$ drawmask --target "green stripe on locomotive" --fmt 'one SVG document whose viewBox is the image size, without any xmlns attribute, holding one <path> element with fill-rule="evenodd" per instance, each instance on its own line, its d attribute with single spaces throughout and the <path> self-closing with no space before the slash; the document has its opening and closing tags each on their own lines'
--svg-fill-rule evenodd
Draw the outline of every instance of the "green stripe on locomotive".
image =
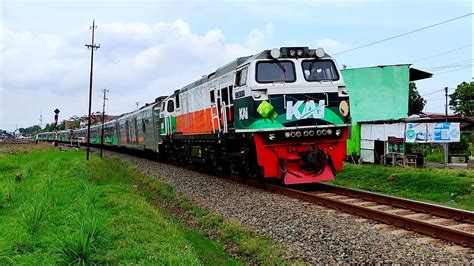
<svg viewBox="0 0 474 266">
<path fill-rule="evenodd" d="M 320 97 L 324 94 L 305 94 L 271 95 L 268 100 L 256 101 L 251 97 L 247 97 L 234 100 L 234 119 L 236 129 L 246 130 L 273 129 L 283 129 L 288 127 L 303 126 L 332 125 L 341 125 L 349 122 L 349 117 L 343 117 L 339 110 L 339 104 L 343 99 L 337 96 L 337 93 L 332 93 L 331 97 Z M 329 100 L 329 107 L 325 104 Z"/>
<path fill-rule="evenodd" d="M 164 135 L 166 134 L 165 127 L 165 119 L 169 122 L 171 122 L 171 132 L 168 133 L 175 133 L 176 131 L 176 117 L 174 116 L 170 116 L 165 118 L 160 119 L 160 135 Z"/>
</svg>

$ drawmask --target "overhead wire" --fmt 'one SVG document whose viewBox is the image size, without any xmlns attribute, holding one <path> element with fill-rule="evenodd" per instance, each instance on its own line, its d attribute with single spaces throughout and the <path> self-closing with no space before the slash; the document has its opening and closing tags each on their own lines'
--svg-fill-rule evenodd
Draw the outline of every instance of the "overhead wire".
<svg viewBox="0 0 474 266">
<path fill-rule="evenodd" d="M 451 67 L 456 66 L 460 64 L 472 63 L 474 60 L 474 59 L 470 59 L 466 60 L 455 62 L 445 65 L 433 67 L 419 67 L 419 69 L 435 69 Z"/>
<path fill-rule="evenodd" d="M 469 68 L 472 68 L 472 66 L 466 66 L 468 67 L 464 67 L 449 71 L 447 71 L 439 73 L 435 73 L 434 75 L 439 75 L 453 72 L 458 71 Z"/>
<path fill-rule="evenodd" d="M 473 15 L 474 13 L 470 13 L 457 17 L 453 18 L 440 22 L 433 24 L 417 29 L 407 32 L 390 37 L 377 41 L 363 45 L 353 48 L 340 52 L 334 54 L 334 55 L 338 55 L 360 49 L 380 43 L 384 42 L 404 36 L 417 32 L 437 26 L 447 23 Z"/>
<path fill-rule="evenodd" d="M 441 56 L 447 54 L 457 51 L 467 48 L 471 47 L 474 45 L 472 44 L 464 46 L 458 48 L 447 51 L 430 56 L 418 59 L 417 59 L 411 62 L 413 63 L 426 60 L 429 59 Z"/>
</svg>

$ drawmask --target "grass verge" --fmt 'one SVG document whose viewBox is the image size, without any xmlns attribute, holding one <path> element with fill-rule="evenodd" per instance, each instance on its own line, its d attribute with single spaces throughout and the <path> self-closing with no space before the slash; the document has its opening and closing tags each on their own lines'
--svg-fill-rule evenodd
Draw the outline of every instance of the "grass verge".
<svg viewBox="0 0 474 266">
<path fill-rule="evenodd" d="M 144 178 L 142 177 L 136 180 L 138 185 L 142 191 L 147 191 L 146 195 L 150 201 L 154 202 L 159 205 L 165 205 L 176 214 L 185 220 L 200 231 L 204 231 L 214 240 L 225 244 L 228 250 L 242 257 L 250 264 L 271 265 L 301 264 L 297 261 L 289 261 L 285 259 L 285 251 L 284 247 L 273 243 L 269 238 L 257 233 L 253 229 L 244 227 L 235 221 L 225 220 L 222 216 L 210 213 L 196 205 L 181 194 L 174 191 L 170 185 L 160 182 L 154 179 Z M 207 253 L 210 248 L 200 245 L 198 246 L 202 246 L 201 252 Z M 196 242 L 195 239 L 190 241 Z"/>
<path fill-rule="evenodd" d="M 347 164 L 342 172 L 338 173 L 335 180 L 332 183 L 343 186 L 376 192 L 439 204 L 474 211 L 474 171 L 470 170 L 434 169 L 419 169 L 396 167 L 387 167 L 376 165 L 359 165 Z"/>
<path fill-rule="evenodd" d="M 222 244 L 212 241 L 202 232 L 188 227 L 159 206 L 152 205 L 146 195 L 151 193 L 142 191 L 135 185 L 137 180 L 147 180 L 135 170 L 117 160 L 109 159 L 100 160 L 94 154 L 89 162 L 85 162 L 85 154 L 80 151 L 61 152 L 56 150 L 0 154 L 0 227 L 2 231 L 0 235 L 0 264 L 40 265 L 47 264 L 163 264 L 186 265 L 237 265 L 243 263 L 232 258 L 225 252 Z M 170 197 L 174 197 L 174 193 L 167 187 L 168 192 Z"/>
</svg>

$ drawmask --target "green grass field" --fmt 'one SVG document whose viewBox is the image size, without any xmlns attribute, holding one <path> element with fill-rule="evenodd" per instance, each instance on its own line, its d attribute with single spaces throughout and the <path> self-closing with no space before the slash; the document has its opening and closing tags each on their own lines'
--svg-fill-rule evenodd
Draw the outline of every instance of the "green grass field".
<svg viewBox="0 0 474 266">
<path fill-rule="evenodd" d="M 83 151 L 72 151 L 64 152 L 50 150 L 21 154 L 0 154 L 0 264 L 40 265 L 48 264 L 149 264 L 200 265 L 234 265 L 243 264 L 225 253 L 223 245 L 212 241 L 200 231 L 188 227 L 159 206 L 151 204 L 148 197 L 137 185 L 137 180 L 145 180 L 136 170 L 113 159 L 100 160 L 95 156 L 86 164 Z"/>
<path fill-rule="evenodd" d="M 336 179 L 332 183 L 343 186 L 376 192 L 418 200 L 431 202 L 457 208 L 460 208 L 474 211 L 474 171 L 470 170 L 418 169 L 395 167 L 387 167 L 376 165 L 360 165 L 346 164 L 343 171 L 337 174 Z"/>
</svg>

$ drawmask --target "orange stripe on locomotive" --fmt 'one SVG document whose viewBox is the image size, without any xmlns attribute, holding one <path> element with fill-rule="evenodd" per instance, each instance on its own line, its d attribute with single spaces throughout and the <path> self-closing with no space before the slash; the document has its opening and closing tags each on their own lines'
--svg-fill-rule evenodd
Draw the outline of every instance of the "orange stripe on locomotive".
<svg viewBox="0 0 474 266">
<path fill-rule="evenodd" d="M 212 121 L 211 108 L 205 109 L 180 115 L 176 116 L 176 132 L 183 134 L 203 134 L 212 133 L 213 128 L 212 123 L 214 123 L 214 128 L 218 129 L 218 121 L 216 120 Z M 227 108 L 227 119 L 228 121 L 232 120 L 232 112 L 230 108 Z M 222 114 L 220 115 L 221 125 L 223 122 Z"/>
</svg>

